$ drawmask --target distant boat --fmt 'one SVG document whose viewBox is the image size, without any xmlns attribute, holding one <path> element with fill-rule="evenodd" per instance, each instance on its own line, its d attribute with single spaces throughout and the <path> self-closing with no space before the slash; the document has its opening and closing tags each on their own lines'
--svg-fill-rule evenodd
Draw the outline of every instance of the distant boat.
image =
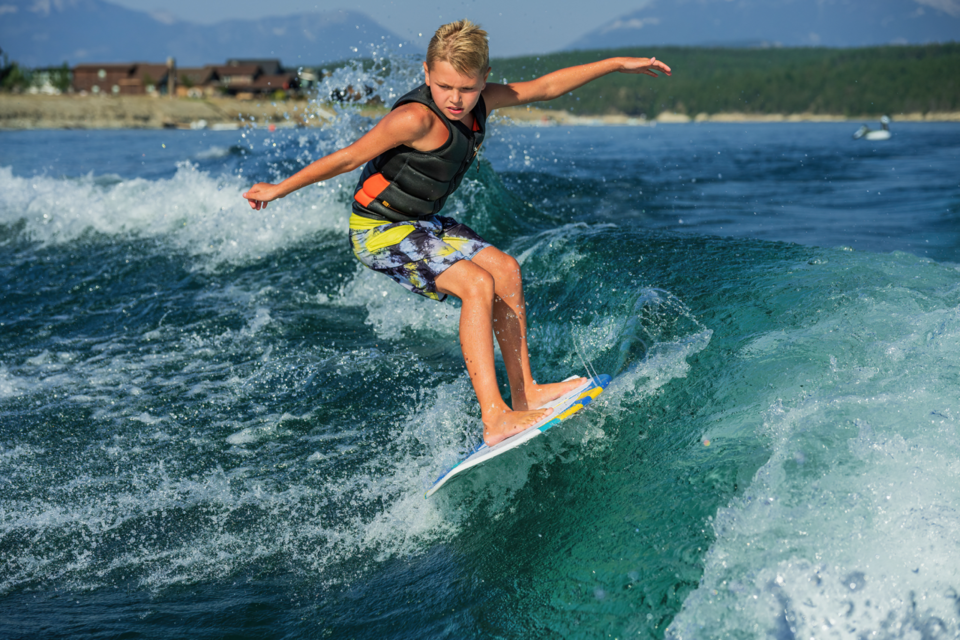
<svg viewBox="0 0 960 640">
<path fill-rule="evenodd" d="M 880 118 L 881 130 L 872 130 L 866 125 L 861 126 L 853 135 L 854 140 L 864 138 L 868 140 L 877 141 L 886 140 L 891 137 L 891 133 L 889 129 L 890 119 L 885 115 Z"/>
</svg>

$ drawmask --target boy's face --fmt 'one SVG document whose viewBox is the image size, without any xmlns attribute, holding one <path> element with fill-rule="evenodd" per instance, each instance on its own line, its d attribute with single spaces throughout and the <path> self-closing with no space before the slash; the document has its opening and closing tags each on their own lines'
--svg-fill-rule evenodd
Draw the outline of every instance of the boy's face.
<svg viewBox="0 0 960 640">
<path fill-rule="evenodd" d="M 449 119 L 459 121 L 469 114 L 476 105 L 486 84 L 486 80 L 490 72 L 489 68 L 483 72 L 478 71 L 471 75 L 464 75 L 459 72 L 449 63 L 445 61 L 435 61 L 430 68 L 424 62 L 425 82 L 429 86 L 433 100 L 441 110 Z"/>
</svg>

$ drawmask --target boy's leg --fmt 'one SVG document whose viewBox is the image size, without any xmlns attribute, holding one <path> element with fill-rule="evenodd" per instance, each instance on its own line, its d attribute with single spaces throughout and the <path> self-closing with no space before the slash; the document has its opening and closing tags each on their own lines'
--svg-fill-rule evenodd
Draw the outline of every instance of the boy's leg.
<svg viewBox="0 0 960 640">
<path fill-rule="evenodd" d="M 503 400 L 498 388 L 494 361 L 493 334 L 494 278 L 491 274 L 469 260 L 460 260 L 442 272 L 435 280 L 438 292 L 454 295 L 461 299 L 460 334 L 461 348 L 469 375 L 481 407 L 484 430 L 484 441 L 491 446 L 531 426 L 542 417 L 548 414 L 550 410 L 520 411 L 511 411 Z"/>
<path fill-rule="evenodd" d="M 557 383 L 539 385 L 533 380 L 528 351 L 525 305 L 520 267 L 513 257 L 492 246 L 488 246 L 472 257 L 471 261 L 493 276 L 494 280 L 493 331 L 500 345 L 511 386 L 512 405 L 515 410 L 525 410 L 539 407 L 561 396 L 585 382 L 584 378 Z"/>
<path fill-rule="evenodd" d="M 498 339 L 504 354 L 517 354 L 506 361 L 516 408 L 539 407 L 576 386 L 578 381 L 539 386 L 532 382 L 524 335 L 526 330 L 519 268 L 515 260 L 492 247 L 469 228 L 452 219 L 438 216 L 432 219 L 402 223 L 377 225 L 370 229 L 351 218 L 351 241 L 355 254 L 363 264 L 387 275 L 411 291 L 437 300 L 450 293 L 462 299 L 460 326 L 461 346 L 470 377 L 482 409 L 485 443 L 492 445 L 531 426 L 542 417 L 549 414 L 549 410 L 513 411 L 504 403 L 497 384 L 493 348 L 493 319 L 496 312 L 498 320 Z M 477 257 L 495 272 L 496 276 L 470 260 Z"/>
</svg>

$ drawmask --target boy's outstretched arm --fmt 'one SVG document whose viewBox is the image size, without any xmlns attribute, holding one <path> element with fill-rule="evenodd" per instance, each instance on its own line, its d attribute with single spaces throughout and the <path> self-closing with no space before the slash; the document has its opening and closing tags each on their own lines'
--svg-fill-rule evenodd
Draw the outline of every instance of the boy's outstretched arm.
<svg viewBox="0 0 960 640">
<path fill-rule="evenodd" d="M 419 104 L 409 104 L 392 111 L 367 133 L 355 142 L 312 163 L 297 173 L 278 184 L 258 183 L 241 195 L 249 201 L 251 207 L 258 210 L 266 207 L 268 202 L 281 198 L 305 186 L 329 179 L 357 168 L 386 151 L 403 144 L 416 147 L 421 139 L 429 133 L 436 119 L 428 109 Z"/>
<path fill-rule="evenodd" d="M 531 81 L 505 84 L 488 83 L 482 93 L 489 112 L 498 108 L 523 105 L 534 102 L 551 100 L 580 87 L 602 76 L 615 72 L 641 74 L 657 77 L 657 72 L 670 76 L 671 68 L 655 58 L 636 58 L 618 57 L 578 66 L 561 69 Z"/>
</svg>

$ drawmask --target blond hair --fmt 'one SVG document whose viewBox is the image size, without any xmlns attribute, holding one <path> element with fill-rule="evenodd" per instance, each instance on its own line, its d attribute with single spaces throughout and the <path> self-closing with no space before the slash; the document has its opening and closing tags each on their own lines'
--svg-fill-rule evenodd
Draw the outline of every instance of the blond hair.
<svg viewBox="0 0 960 640">
<path fill-rule="evenodd" d="M 489 66 L 489 54 L 487 34 L 480 26 L 466 19 L 442 25 L 432 37 L 427 50 L 426 62 L 429 68 L 436 62 L 443 61 L 448 62 L 458 73 L 469 75 L 479 72 L 485 72 Z"/>
</svg>

